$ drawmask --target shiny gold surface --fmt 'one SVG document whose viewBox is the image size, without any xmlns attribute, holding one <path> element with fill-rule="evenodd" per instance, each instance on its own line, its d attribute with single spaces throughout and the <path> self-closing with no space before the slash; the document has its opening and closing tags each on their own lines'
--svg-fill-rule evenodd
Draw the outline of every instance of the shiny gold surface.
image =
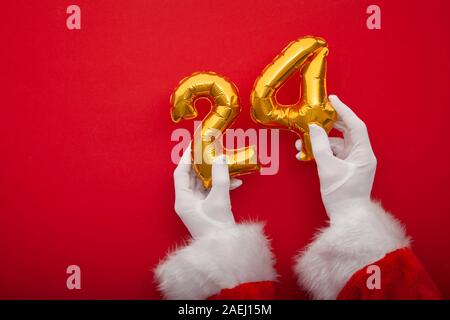
<svg viewBox="0 0 450 320">
<path fill-rule="evenodd" d="M 251 95 L 251 116 L 257 122 L 267 127 L 286 128 L 303 137 L 303 148 L 301 156 L 301 160 L 305 161 L 313 159 L 308 124 L 314 123 L 322 126 L 329 133 L 337 116 L 327 97 L 326 86 L 326 57 L 328 53 L 327 43 L 322 38 L 308 36 L 292 42 L 265 68 L 260 76 L 255 82 Z M 277 91 L 292 74 L 299 70 L 302 78 L 301 89 L 302 96 L 299 102 L 293 105 L 282 105 L 277 102 L 275 97 Z"/>
<path fill-rule="evenodd" d="M 182 80 L 171 96 L 171 116 L 173 121 L 177 123 L 183 119 L 193 119 L 197 117 L 198 113 L 195 107 L 195 100 L 202 97 L 207 98 L 212 102 L 212 108 L 194 134 L 192 153 L 193 168 L 202 181 L 206 189 L 212 185 L 211 169 L 211 165 L 214 158 L 223 153 L 226 155 L 229 168 L 230 176 L 236 176 L 260 170 L 257 163 L 256 146 L 251 146 L 238 149 L 225 149 L 217 140 L 226 129 L 230 127 L 241 110 L 238 93 L 237 89 L 232 82 L 223 77 L 211 72 L 203 72 L 201 73 L 195 73 L 188 77 Z"/>
</svg>

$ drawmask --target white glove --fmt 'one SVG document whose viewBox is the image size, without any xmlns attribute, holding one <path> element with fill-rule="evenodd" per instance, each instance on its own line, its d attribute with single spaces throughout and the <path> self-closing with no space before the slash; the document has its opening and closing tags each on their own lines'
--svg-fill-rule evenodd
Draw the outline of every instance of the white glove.
<svg viewBox="0 0 450 320">
<path fill-rule="evenodd" d="M 215 159 L 212 165 L 212 186 L 210 190 L 206 190 L 201 183 L 192 169 L 191 160 L 191 147 L 189 146 L 183 155 L 177 167 L 174 172 L 175 198 L 175 210 L 189 231 L 193 238 L 198 238 L 208 233 L 234 226 L 235 222 L 231 207 L 229 190 L 239 187 L 243 182 L 238 179 L 230 179 L 225 156 L 220 156 Z"/>
<path fill-rule="evenodd" d="M 338 96 L 330 95 L 329 100 L 339 115 L 334 127 L 343 133 L 343 138 L 328 137 L 324 129 L 317 125 L 313 124 L 309 126 L 313 152 L 317 165 L 320 182 L 322 199 L 330 220 L 333 220 L 333 216 L 355 206 L 365 205 L 369 203 L 376 167 L 377 161 L 371 147 L 365 123 L 355 115 L 353 111 L 339 100 Z M 296 140 L 296 149 L 301 151 L 301 140 Z"/>
</svg>

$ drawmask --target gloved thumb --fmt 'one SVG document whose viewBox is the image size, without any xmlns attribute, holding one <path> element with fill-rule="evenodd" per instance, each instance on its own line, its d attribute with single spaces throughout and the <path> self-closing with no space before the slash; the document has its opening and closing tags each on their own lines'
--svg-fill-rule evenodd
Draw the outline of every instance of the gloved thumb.
<svg viewBox="0 0 450 320">
<path fill-rule="evenodd" d="M 323 128 L 315 124 L 309 124 L 309 130 L 310 138 L 312 146 L 313 153 L 317 163 L 319 165 L 333 158 L 333 155 L 329 139 L 327 134 Z"/>
<path fill-rule="evenodd" d="M 229 171 L 226 156 L 224 155 L 220 155 L 214 159 L 212 166 L 212 187 L 209 196 L 212 197 L 217 197 L 223 199 L 229 198 L 230 182 Z"/>
</svg>

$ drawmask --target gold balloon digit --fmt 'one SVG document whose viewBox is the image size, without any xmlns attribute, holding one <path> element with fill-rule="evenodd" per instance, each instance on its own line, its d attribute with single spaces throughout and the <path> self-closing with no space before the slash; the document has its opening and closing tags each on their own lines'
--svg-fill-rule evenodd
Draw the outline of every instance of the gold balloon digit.
<svg viewBox="0 0 450 320">
<path fill-rule="evenodd" d="M 314 123 L 322 126 L 329 133 L 337 116 L 327 97 L 326 86 L 326 57 L 328 52 L 326 40 L 316 37 L 308 36 L 292 42 L 266 67 L 256 81 L 251 94 L 251 114 L 254 121 L 268 127 L 286 128 L 304 137 L 303 149 L 301 155 L 301 160 L 305 161 L 313 159 L 308 124 Z M 300 70 L 302 79 L 301 88 L 302 97 L 298 103 L 293 105 L 281 105 L 276 100 L 276 92 L 296 70 Z"/>
<path fill-rule="evenodd" d="M 212 161 L 219 155 L 215 141 L 228 127 L 230 127 L 241 110 L 238 93 L 237 89 L 234 84 L 220 75 L 210 72 L 203 72 L 201 73 L 195 73 L 188 77 L 182 80 L 171 96 L 171 116 L 173 121 L 177 123 L 183 119 L 193 119 L 197 117 L 198 113 L 195 106 L 195 100 L 202 97 L 208 98 L 212 102 L 212 106 L 211 110 L 194 133 L 192 152 L 192 158 L 193 168 L 203 183 L 205 188 L 210 188 L 212 183 L 211 168 Z M 227 149 L 222 146 L 220 146 L 227 158 L 230 176 L 236 176 L 260 170 L 256 158 L 256 146 L 251 146 L 238 149 Z"/>
</svg>

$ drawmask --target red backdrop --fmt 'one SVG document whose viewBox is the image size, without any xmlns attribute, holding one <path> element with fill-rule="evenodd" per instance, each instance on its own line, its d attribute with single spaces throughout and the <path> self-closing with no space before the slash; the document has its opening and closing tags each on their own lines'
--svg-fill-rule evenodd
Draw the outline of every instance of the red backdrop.
<svg viewBox="0 0 450 320">
<path fill-rule="evenodd" d="M 168 250 L 187 237 L 187 232 L 173 210 L 174 199 L 170 153 L 175 143 L 170 141 L 171 132 L 176 128 L 169 117 L 169 95 L 180 79 L 194 71 L 211 70 L 225 75 L 234 81 L 240 90 L 244 109 L 234 126 L 244 128 L 257 127 L 249 117 L 249 96 L 254 81 L 263 69 L 290 41 L 310 33 L 328 39 L 330 49 L 328 75 L 329 93 L 337 93 L 367 124 L 379 163 L 373 194 L 406 225 L 414 241 L 413 248 L 445 296 L 450 298 L 450 218 L 447 119 L 450 115 L 449 102 L 450 48 L 449 43 L 448 1 L 430 0 L 419 4 L 409 1 L 356 0 L 326 1 L 122 1 L 15 1 L 2 3 L 1 35 L 0 196 L 0 298 L 134 298 L 151 299 L 159 297 L 152 280 L 152 269 Z M 325 224 L 326 216 L 320 199 L 318 179 L 314 162 L 300 163 L 295 159 L 294 134 L 282 132 L 280 170 L 275 176 L 252 175 L 245 177 L 244 186 L 232 193 L 233 209 L 238 220 L 249 218 L 265 219 L 278 261 L 281 295 L 286 298 L 303 297 L 296 286 L 292 270 L 293 256 L 308 243 L 317 228 Z M 368 30 L 366 26 L 366 7 L 375 3 L 382 9 L 382 30 Z M 81 7 L 82 29 L 71 31 L 66 28 L 66 7 L 74 3 Z M 82 290 L 66 289 L 66 267 L 72 264 L 81 266 Z M 294 82 L 281 93 L 283 102 L 294 102 L 299 94 Z M 183 122 L 177 126 L 192 129 L 192 122 Z"/>
</svg>

